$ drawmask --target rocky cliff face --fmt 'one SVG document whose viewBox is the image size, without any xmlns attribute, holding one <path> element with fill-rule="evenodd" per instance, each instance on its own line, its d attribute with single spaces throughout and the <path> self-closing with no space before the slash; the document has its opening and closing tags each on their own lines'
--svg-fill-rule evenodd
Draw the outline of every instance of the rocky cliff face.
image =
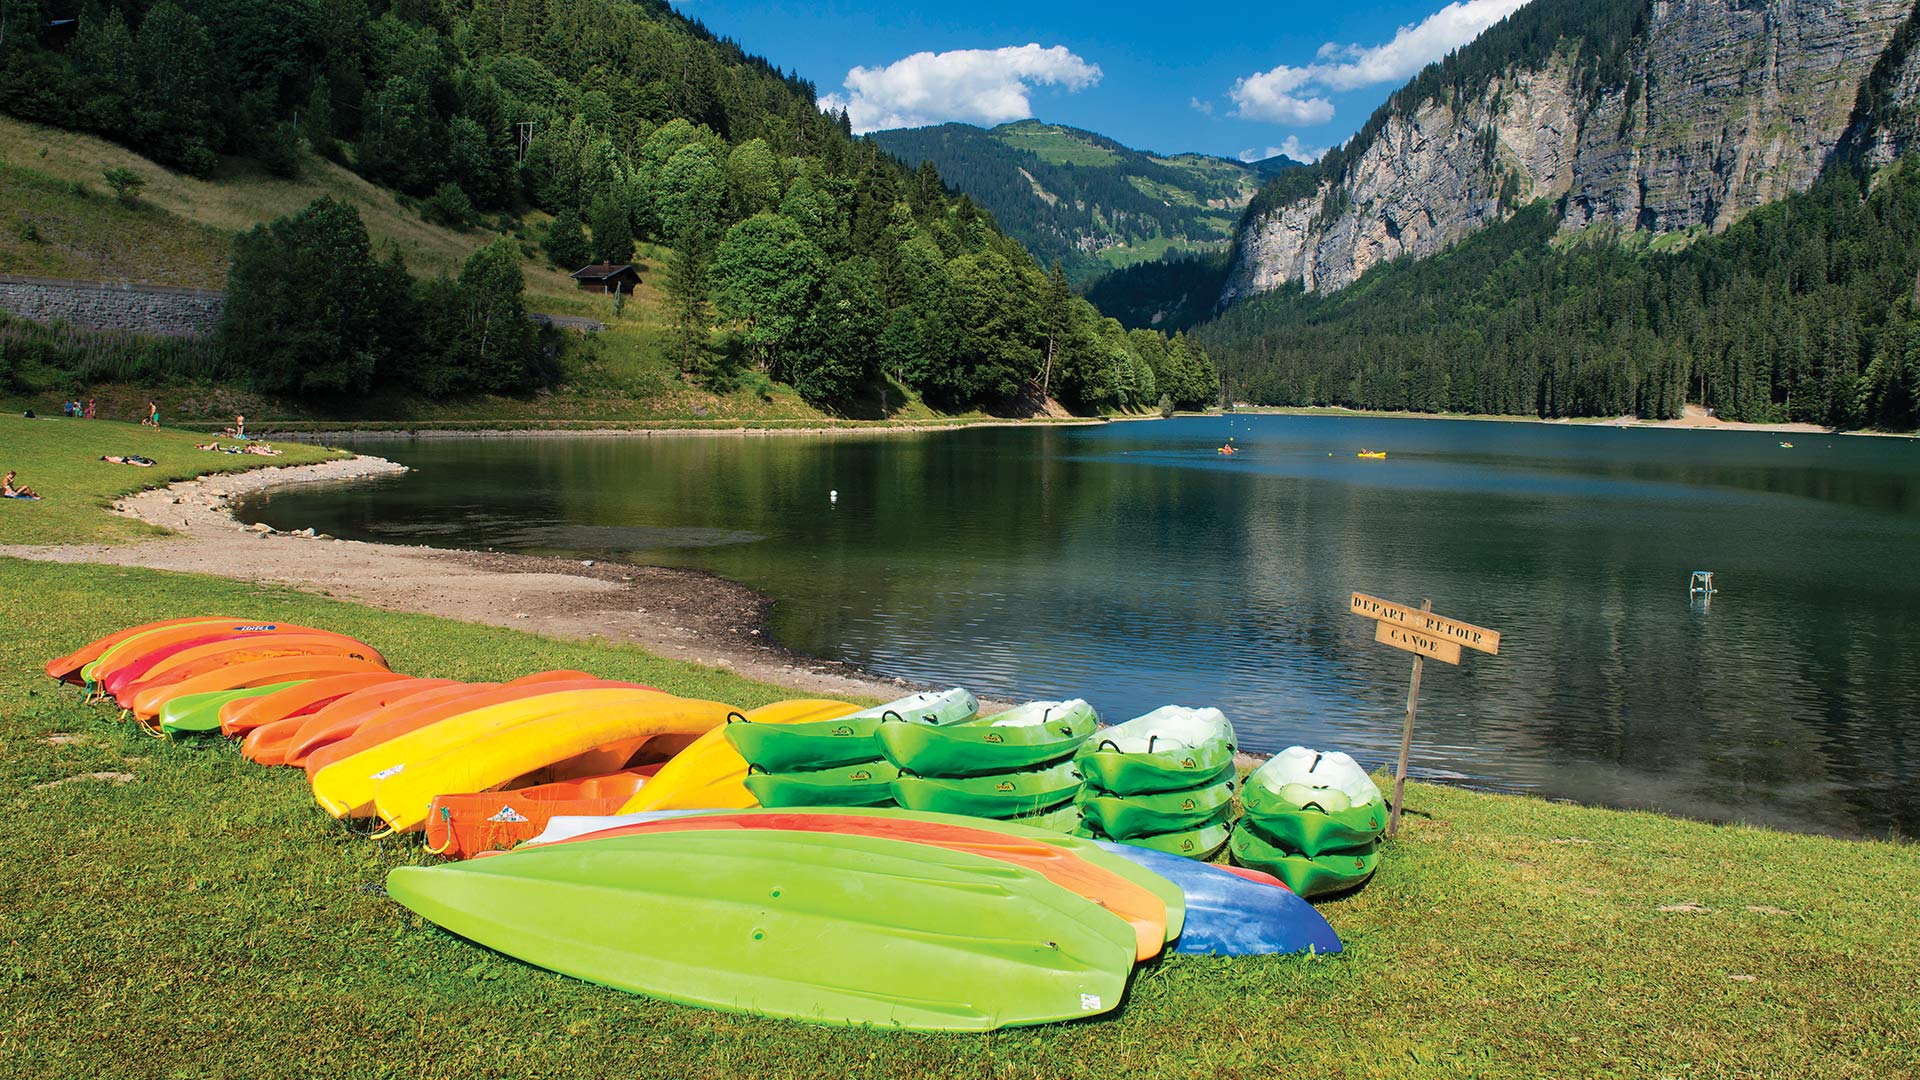
<svg viewBox="0 0 1920 1080">
<path fill-rule="evenodd" d="M 1472 101 L 1428 101 L 1407 115 L 1394 115 L 1336 183 L 1243 222 L 1223 303 L 1294 282 L 1316 292 L 1340 289 L 1382 260 L 1431 254 L 1535 198 L 1565 198 L 1564 229 L 1602 224 L 1657 233 L 1726 226 L 1750 209 L 1809 187 L 1848 128 L 1863 82 L 1914 10 L 1912 0 L 1656 0 L 1631 56 L 1631 76 L 1624 85 L 1589 96 L 1579 88 L 1571 56 L 1562 51 L 1534 70 L 1511 69 Z M 1900 93 L 1920 92 L 1920 59 L 1894 66 Z"/>
</svg>

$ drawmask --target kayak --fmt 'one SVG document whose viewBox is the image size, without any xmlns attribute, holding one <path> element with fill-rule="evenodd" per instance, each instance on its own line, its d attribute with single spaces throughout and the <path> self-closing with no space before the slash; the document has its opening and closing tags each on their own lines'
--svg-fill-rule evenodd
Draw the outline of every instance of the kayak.
<svg viewBox="0 0 1920 1080">
<path fill-rule="evenodd" d="M 970 853 L 870 837 L 757 830 L 635 834 L 591 843 L 524 848 L 495 858 L 391 870 L 386 880 L 388 895 L 419 915 L 484 947 L 584 980 L 687 1005 L 818 1023 L 923 1031 L 983 1031 L 1098 1015 L 1116 1008 L 1133 967 L 1136 935 L 1125 921 L 1031 870 Z"/>
<path fill-rule="evenodd" d="M 826 769 L 777 773 L 749 772 L 742 781 L 760 806 L 772 808 L 869 806 L 891 805 L 894 797 L 892 783 L 900 774 L 883 759 Z"/>
<path fill-rule="evenodd" d="M 44 668 L 48 676 L 63 682 L 82 683 L 81 670 L 100 658 L 106 651 L 126 640 L 153 631 L 181 625 L 233 621 L 221 617 L 193 616 L 140 624 L 97 639 L 68 654 L 49 661 Z"/>
<path fill-rule="evenodd" d="M 1086 701 L 1077 699 L 1063 702 L 1031 702 L 999 714 L 944 726 L 934 726 L 903 720 L 885 720 L 878 725 L 876 737 L 883 755 L 900 770 L 921 776 L 966 777 L 1033 768 L 1071 756 L 1098 726 L 1098 715 Z"/>
<path fill-rule="evenodd" d="M 882 755 L 874 737 L 880 724 L 888 719 L 927 726 L 939 726 L 966 721 L 977 713 L 977 702 L 970 692 L 958 687 L 944 692 L 916 694 L 879 706 L 829 720 L 768 726 L 749 723 L 730 725 L 725 736 L 747 763 L 772 774 L 820 770 L 875 761 Z"/>
<path fill-rule="evenodd" d="M 1187 922 L 1172 951 L 1183 954 L 1235 956 L 1287 954 L 1310 951 L 1324 956 L 1341 952 L 1343 947 L 1337 934 L 1317 910 L 1276 880 L 1260 885 L 1226 868 L 1148 848 L 1102 841 L 1101 847 L 1166 877 L 1180 887 L 1187 901 Z"/>
<path fill-rule="evenodd" d="M 744 782 L 749 766 L 727 739 L 725 729 L 716 729 L 702 735 L 663 766 L 657 776 L 617 808 L 617 812 L 628 813 L 650 810 L 707 808 L 716 809 L 748 808 L 759 804 Z M 851 703 L 819 699 L 796 699 L 772 704 L 745 713 L 748 722 L 758 724 L 810 723 L 833 719 L 859 710 Z"/>
<path fill-rule="evenodd" d="M 937 778 L 901 775 L 893 782 L 893 798 L 908 809 L 993 818 L 1005 818 L 1047 810 L 1073 800 L 1082 787 L 1081 775 L 1073 761 L 1065 761 L 1048 768 L 969 778 Z"/>
<path fill-rule="evenodd" d="M 424 827 L 435 795 L 483 791 L 604 747 L 619 746 L 615 761 L 598 763 L 619 768 L 652 736 L 701 733 L 719 727 L 740 714 L 733 706 L 718 702 L 676 697 L 659 691 L 602 691 L 604 704 L 582 704 L 535 715 L 523 722 L 456 742 L 444 742 L 445 752 L 426 758 L 395 757 L 373 788 L 373 812 L 396 832 L 413 832 Z"/>
<path fill-rule="evenodd" d="M 241 663 L 297 655 L 337 655 L 366 660 L 385 670 L 387 666 L 383 656 L 364 643 L 344 635 L 321 632 L 288 632 L 245 636 L 210 642 L 173 653 L 149 667 L 135 679 L 117 682 L 111 677 L 102 686 L 125 706 L 143 689 L 177 683 Z"/>
<path fill-rule="evenodd" d="M 159 727 L 161 731 L 172 734 L 199 734 L 219 732 L 219 712 L 225 705 L 237 701 L 243 702 L 306 684 L 307 680 L 296 680 L 269 685 L 191 694 L 170 701 L 160 710 Z"/>
<path fill-rule="evenodd" d="M 1235 862 L 1274 874 L 1296 893 L 1308 898 L 1346 891 L 1362 884 L 1376 871 L 1379 855 L 1379 842 L 1375 841 L 1361 847 L 1326 852 L 1313 856 L 1298 854 L 1272 844 L 1255 829 L 1242 828 L 1235 831 L 1232 840 L 1232 855 Z"/>
<path fill-rule="evenodd" d="M 1167 941 L 1166 905 L 1153 892 L 1099 864 L 1084 860 L 1072 851 L 1042 841 L 1017 838 L 979 828 L 893 816 L 867 816 L 764 810 L 678 816 L 636 823 L 575 837 L 563 843 L 596 842 L 611 837 L 658 832 L 731 829 L 757 829 L 879 837 L 969 852 L 1032 869 L 1053 882 L 1117 914 L 1135 928 L 1137 960 L 1144 962 L 1160 954 Z"/>
<path fill-rule="evenodd" d="M 505 791 L 438 795 L 433 799 L 424 829 L 426 847 L 431 853 L 454 859 L 465 858 L 485 851 L 506 850 L 539 834 L 556 815 L 609 815 L 644 787 L 662 766 L 651 765 L 608 774 Z"/>
<path fill-rule="evenodd" d="M 1122 724 L 1101 730 L 1080 749 L 1075 758 L 1089 784 L 1114 795 L 1137 795 L 1190 789 L 1233 776 L 1236 741 L 1232 725 L 1218 709 L 1166 706 Z"/>
<path fill-rule="evenodd" d="M 1089 824 L 1083 824 L 1075 835 L 1097 840 L 1108 840 L 1158 851 L 1195 860 L 1205 861 L 1218 853 L 1227 843 L 1233 828 L 1228 821 L 1221 820 L 1196 828 L 1157 834 L 1141 835 L 1122 840 L 1104 835 Z"/>
<path fill-rule="evenodd" d="M 188 679 L 143 690 L 134 697 L 130 711 L 143 722 L 155 717 L 168 701 L 185 695 L 213 690 L 233 689 L 359 671 L 385 670 L 382 666 L 367 660 L 346 656 L 322 656 L 301 655 L 258 660 L 234 665 Z"/>
<path fill-rule="evenodd" d="M 1295 746 L 1273 757 L 1249 776 L 1243 794 L 1247 823 L 1278 847 L 1309 856 L 1365 846 L 1383 835 L 1387 816 L 1382 794 L 1367 773 L 1348 754 L 1322 753 Z"/>
<path fill-rule="evenodd" d="M 1082 820 L 1079 808 L 1071 801 L 1054 809 L 1032 814 L 1017 815 L 1002 820 L 1009 824 L 1026 826 L 1069 835 L 1078 827 Z"/>
<path fill-rule="evenodd" d="M 1235 782 L 1231 778 L 1193 790 L 1130 796 L 1117 796 L 1101 792 L 1090 786 L 1082 790 L 1077 799 L 1080 814 L 1103 834 L 1116 840 L 1194 829 L 1222 821 L 1231 816 Z"/>
<path fill-rule="evenodd" d="M 218 718 L 221 732 L 231 737 L 241 736 L 263 724 L 297 716 L 309 715 L 349 694 L 372 687 L 414 680 L 412 676 L 387 671 L 383 672 L 355 673 L 310 680 L 276 693 L 236 700 L 221 707 Z"/>
<path fill-rule="evenodd" d="M 498 686 L 493 683 L 468 683 L 444 679 L 422 680 L 412 683 L 376 687 L 349 695 L 307 717 L 301 718 L 285 736 L 278 763 L 303 769 L 311 776 L 330 752 L 342 757 L 350 750 L 333 751 L 371 723 L 401 714 L 396 707 L 404 704 L 409 714 L 437 707 L 443 703 Z"/>
<path fill-rule="evenodd" d="M 305 763 L 305 757 L 295 758 L 292 751 L 306 732 L 340 722 L 340 718 L 362 715 L 384 704 L 426 694 L 431 691 L 448 687 L 469 685 L 448 680 L 409 679 L 379 685 L 349 694 L 311 714 L 292 716 L 260 725 L 244 736 L 241 745 L 242 756 L 262 764 L 299 766 Z"/>
<path fill-rule="evenodd" d="M 913 820 L 974 828 L 1026 840 L 1035 840 L 1068 850 L 1085 860 L 1102 866 L 1152 891 L 1166 907 L 1169 941 L 1179 936 L 1185 924 L 1185 906 L 1182 891 L 1169 880 L 1129 860 L 1111 854 L 1093 841 L 1046 828 L 1036 828 L 1009 820 L 987 819 L 877 807 L 800 808 L 790 812 Z M 633 823 L 711 813 L 699 810 L 657 811 L 601 817 L 554 817 L 542 833 L 528 842 L 526 847 L 537 846 Z"/>
<path fill-rule="evenodd" d="M 103 653 L 87 670 L 88 686 L 97 689 L 118 670 L 135 665 L 148 665 L 182 648 L 226 638 L 293 633 L 325 633 L 317 628 L 269 622 L 249 622 L 241 620 L 210 620 L 202 623 L 191 623 L 161 628 L 126 639 Z"/>
<path fill-rule="evenodd" d="M 494 733 L 544 716 L 607 707 L 642 707 L 659 699 L 677 700 L 656 690 L 603 686 L 593 689 L 563 690 L 467 710 L 411 730 L 344 756 L 310 773 L 315 800 L 335 818 L 364 817 L 373 814 L 376 786 L 411 766 L 428 761 Z M 426 791 L 422 811 L 433 795 L 443 791 Z M 460 708 L 457 701 L 448 707 Z"/>
</svg>

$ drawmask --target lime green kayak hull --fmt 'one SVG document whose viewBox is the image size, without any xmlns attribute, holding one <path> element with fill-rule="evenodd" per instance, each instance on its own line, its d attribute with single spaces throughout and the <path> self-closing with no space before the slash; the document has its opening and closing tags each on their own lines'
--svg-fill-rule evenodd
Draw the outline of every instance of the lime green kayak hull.
<svg viewBox="0 0 1920 1080">
<path fill-rule="evenodd" d="M 1121 841 L 1141 836 L 1193 830 L 1222 821 L 1231 816 L 1235 783 L 1228 779 L 1195 790 L 1128 796 L 1111 795 L 1089 787 L 1080 792 L 1077 803 L 1082 816 L 1105 836 Z"/>
<path fill-rule="evenodd" d="M 1329 851 L 1357 848 L 1371 843 L 1383 836 L 1387 815 L 1384 803 L 1374 802 L 1329 813 L 1317 805 L 1297 806 L 1284 800 L 1270 789 L 1258 784 L 1249 784 L 1243 794 L 1245 812 L 1244 825 L 1256 829 L 1276 846 L 1308 856 L 1316 856 Z"/>
<path fill-rule="evenodd" d="M 1045 769 L 967 778 L 931 778 L 901 774 L 893 783 L 893 798 L 903 807 L 914 810 L 1003 819 L 1042 812 L 1072 801 L 1083 786 L 1080 774 L 1070 760 Z"/>
<path fill-rule="evenodd" d="M 892 782 L 899 776 L 898 771 L 883 760 L 873 760 L 826 769 L 781 773 L 751 773 L 745 779 L 745 785 L 763 807 L 778 808 L 891 805 L 893 799 Z"/>
<path fill-rule="evenodd" d="M 162 708 L 160 715 L 160 726 L 163 731 L 175 734 L 220 732 L 220 708 L 228 702 L 263 696 L 301 684 L 308 680 L 294 680 L 271 685 L 230 690 L 212 691 L 185 695 L 170 700 Z"/>
<path fill-rule="evenodd" d="M 1232 840 L 1232 855 L 1237 864 L 1273 874 L 1300 896 L 1309 898 L 1347 891 L 1362 884 L 1376 871 L 1380 844 L 1376 841 L 1356 848 L 1326 852 L 1312 856 L 1297 853 L 1275 845 L 1254 828 L 1243 827 L 1235 830 Z"/>
<path fill-rule="evenodd" d="M 1029 869 L 966 852 L 865 836 L 742 830 L 643 834 L 523 849 L 496 858 L 390 871 L 386 890 L 396 901 L 451 932 L 526 962 L 603 985 L 693 1006 L 818 1023 L 923 1031 L 982 1031 L 1095 1016 L 1117 1007 L 1133 966 L 1134 932 L 1126 921 Z"/>
<path fill-rule="evenodd" d="M 960 778 L 1036 768 L 1070 757 L 1097 727 L 1099 716 L 1085 701 L 1046 703 L 1042 723 L 1013 725 L 995 723 L 1012 718 L 1033 706 L 1027 706 L 960 724 L 936 727 L 905 721 L 889 720 L 880 724 L 875 735 L 886 758 L 902 770 L 919 776 Z"/>
</svg>

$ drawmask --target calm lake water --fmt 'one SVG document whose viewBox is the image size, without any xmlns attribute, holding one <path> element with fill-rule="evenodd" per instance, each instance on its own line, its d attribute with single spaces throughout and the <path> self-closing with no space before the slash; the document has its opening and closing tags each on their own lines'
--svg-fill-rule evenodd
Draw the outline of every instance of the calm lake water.
<svg viewBox="0 0 1920 1080">
<path fill-rule="evenodd" d="M 355 446 L 415 467 L 404 478 L 276 493 L 242 509 L 252 519 L 366 539 L 702 567 L 775 597 L 774 632 L 783 645 L 922 683 L 960 684 L 1003 699 L 1085 696 L 1112 722 L 1169 702 L 1223 707 L 1253 751 L 1300 745 L 1349 751 L 1370 767 L 1393 759 L 1411 657 L 1372 640 L 1373 622 L 1347 614 L 1348 594 L 1362 590 L 1502 631 L 1501 655 L 1426 666 L 1415 775 L 1588 802 L 1853 835 L 1920 834 L 1920 441 L 1472 422 L 1271 416 L 1206 418 L 1061 429 L 978 429 L 926 435 L 372 441 Z M 1708 607 L 1688 602 L 1688 572 L 1710 568 L 1721 591 Z M 1386 461 L 1356 459 L 1360 447 L 1389 450 Z"/>
</svg>

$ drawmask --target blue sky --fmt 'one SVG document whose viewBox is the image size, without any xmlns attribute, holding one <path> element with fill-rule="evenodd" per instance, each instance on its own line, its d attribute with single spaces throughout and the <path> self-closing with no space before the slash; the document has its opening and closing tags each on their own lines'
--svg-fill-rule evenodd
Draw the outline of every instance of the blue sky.
<svg viewBox="0 0 1920 1080">
<path fill-rule="evenodd" d="M 1517 8 L 1523 0 L 1408 0 L 1348 3 L 1214 3 L 1201 8 L 1111 0 L 1105 3 L 980 0 L 960 5 L 905 6 L 880 0 L 813 1 L 681 0 L 676 8 L 778 65 L 813 81 L 825 101 L 848 108 L 858 131 L 957 120 L 987 125 L 1030 116 L 1098 131 L 1130 146 L 1166 153 L 1196 151 L 1237 158 L 1286 150 L 1303 157 L 1344 141 L 1382 99 L 1421 67 Z"/>
</svg>

